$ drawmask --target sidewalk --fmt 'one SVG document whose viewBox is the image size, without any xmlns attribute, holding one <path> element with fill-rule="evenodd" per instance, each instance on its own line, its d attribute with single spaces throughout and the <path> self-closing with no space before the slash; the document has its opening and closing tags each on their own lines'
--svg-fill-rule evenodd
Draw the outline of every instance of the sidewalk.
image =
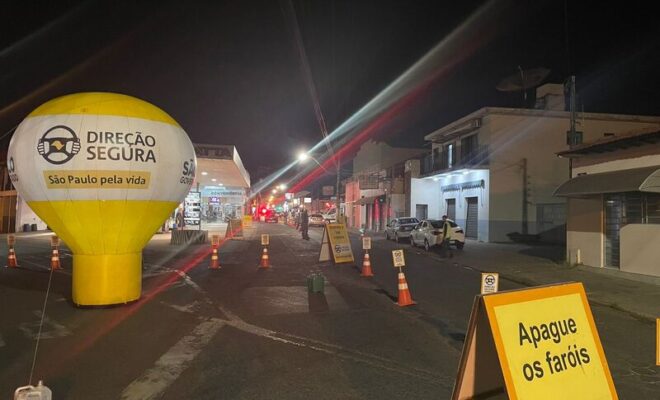
<svg viewBox="0 0 660 400">
<path fill-rule="evenodd" d="M 535 286 L 574 281 L 583 283 L 589 300 L 593 303 L 614 308 L 628 313 L 637 318 L 652 322 L 660 317 L 660 277 L 655 277 L 623 272 L 618 270 L 583 266 L 568 266 L 563 263 L 563 247 L 543 245 L 501 244 L 467 241 L 464 251 L 453 251 L 454 258 L 442 258 L 447 262 L 466 267 L 482 272 L 498 272 L 500 277 L 526 286 Z M 370 236 L 381 237 L 381 233 L 370 233 Z M 351 229 L 351 234 L 359 235 L 359 231 Z"/>
</svg>

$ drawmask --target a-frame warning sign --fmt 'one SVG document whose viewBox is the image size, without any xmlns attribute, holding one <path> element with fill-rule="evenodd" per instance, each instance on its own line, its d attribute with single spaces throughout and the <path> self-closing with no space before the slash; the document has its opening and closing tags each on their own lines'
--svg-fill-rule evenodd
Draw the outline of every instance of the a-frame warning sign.
<svg viewBox="0 0 660 400">
<path fill-rule="evenodd" d="M 452 399 L 532 399 L 536 400 L 567 399 L 618 399 L 582 283 L 567 283 L 477 296 L 474 303 L 460 365 Z"/>
</svg>

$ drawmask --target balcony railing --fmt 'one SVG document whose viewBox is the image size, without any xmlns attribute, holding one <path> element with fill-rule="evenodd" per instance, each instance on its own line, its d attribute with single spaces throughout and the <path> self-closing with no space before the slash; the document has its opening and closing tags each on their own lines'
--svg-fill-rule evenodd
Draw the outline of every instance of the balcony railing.
<svg viewBox="0 0 660 400">
<path fill-rule="evenodd" d="M 426 175 L 434 173 L 457 169 L 467 168 L 479 166 L 484 166 L 489 164 L 489 159 L 488 146 L 485 145 L 476 147 L 473 151 L 462 154 L 460 158 L 449 167 L 447 159 L 441 156 L 435 158 L 430 154 L 422 158 L 421 163 L 421 175 Z"/>
</svg>

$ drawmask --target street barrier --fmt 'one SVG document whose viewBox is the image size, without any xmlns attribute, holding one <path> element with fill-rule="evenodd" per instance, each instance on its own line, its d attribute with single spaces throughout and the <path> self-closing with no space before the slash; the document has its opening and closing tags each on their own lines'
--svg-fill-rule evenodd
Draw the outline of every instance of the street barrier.
<svg viewBox="0 0 660 400">
<path fill-rule="evenodd" d="M 365 277 L 370 277 L 374 276 L 374 275 L 371 268 L 370 257 L 367 249 L 365 253 L 363 261 L 362 270 L 360 276 Z"/>
<path fill-rule="evenodd" d="M 366 277 L 370 277 L 374 276 L 371 267 L 370 257 L 368 252 L 371 248 L 371 237 L 362 237 L 362 246 L 365 253 L 363 261 L 361 276 Z"/>
<path fill-rule="evenodd" d="M 393 264 L 395 268 L 399 268 L 398 279 L 398 299 L 397 304 L 400 306 L 408 306 L 416 304 L 412 299 L 405 276 L 402 269 L 405 265 L 404 251 L 402 249 L 398 250 L 393 250 L 392 253 L 393 260 Z"/>
<path fill-rule="evenodd" d="M 212 235 L 211 238 L 212 255 L 211 256 L 211 263 L 209 267 L 211 269 L 220 269 L 218 249 L 220 240 L 219 239 L 219 235 Z"/>
<path fill-rule="evenodd" d="M 8 253 L 7 265 L 4 267 L 9 267 L 13 268 L 18 266 L 16 256 L 14 250 L 15 239 L 15 235 L 11 234 L 10 233 L 7 237 Z"/>
<path fill-rule="evenodd" d="M 14 268 L 18 266 L 16 257 L 13 246 L 12 248 L 11 246 L 8 251 L 8 259 L 6 268 L 7 267 Z"/>
<path fill-rule="evenodd" d="M 261 261 L 259 268 L 262 269 L 266 269 L 270 268 L 270 265 L 268 251 L 267 247 L 264 247 L 262 252 Z"/>
<path fill-rule="evenodd" d="M 398 275 L 398 300 L 397 304 L 402 307 L 416 304 L 412 299 L 407 283 L 405 276 L 403 272 L 399 272 Z"/>
<path fill-rule="evenodd" d="M 58 250 L 60 242 L 59 237 L 55 235 L 54 234 L 51 238 L 51 246 L 52 250 L 50 268 L 53 270 L 62 269 L 61 267 L 59 255 L 59 250 Z"/>
</svg>

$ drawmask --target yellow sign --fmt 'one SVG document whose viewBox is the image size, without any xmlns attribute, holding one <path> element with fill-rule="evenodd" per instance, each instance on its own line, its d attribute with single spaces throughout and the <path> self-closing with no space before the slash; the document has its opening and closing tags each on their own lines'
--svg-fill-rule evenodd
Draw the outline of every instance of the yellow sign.
<svg viewBox="0 0 660 400">
<path fill-rule="evenodd" d="M 453 398 L 460 399 L 475 397 L 485 393 L 505 392 L 509 399 L 585 399 L 618 399 L 617 395 L 582 283 L 568 283 L 522 290 L 501 292 L 477 297 L 473 309 Z"/>
<path fill-rule="evenodd" d="M 482 273 L 481 288 L 481 294 L 485 294 L 494 293 L 498 292 L 499 277 L 498 273 Z"/>
<path fill-rule="evenodd" d="M 269 245 L 269 235 L 267 234 L 261 234 L 261 245 L 265 246 Z"/>
<path fill-rule="evenodd" d="M 660 318 L 659 318 L 657 319 L 656 320 L 656 366 L 660 366 Z"/>
<path fill-rule="evenodd" d="M 354 262 L 354 258 L 348 234 L 345 225 L 341 224 L 326 224 L 326 229 L 329 241 L 330 251 L 334 259 L 334 263 L 341 263 Z"/>
<path fill-rule="evenodd" d="M 212 235 L 211 238 L 211 243 L 213 247 L 218 247 L 220 242 L 220 236 L 218 235 Z"/>
<path fill-rule="evenodd" d="M 50 240 L 51 242 L 51 247 L 59 247 L 60 243 L 60 240 L 58 236 L 54 235 L 52 235 Z"/>
<path fill-rule="evenodd" d="M 149 189 L 151 172 L 145 171 L 128 171 L 106 170 L 75 171 L 73 170 L 44 170 L 43 175 L 47 189 L 91 189 L 95 188 L 102 189 Z"/>
<path fill-rule="evenodd" d="M 244 215 L 242 219 L 242 223 L 244 228 L 251 228 L 252 224 L 252 217 L 249 215 Z"/>
<path fill-rule="evenodd" d="M 394 267 L 404 267 L 405 265 L 404 251 L 401 249 L 399 250 L 393 250 L 392 253 Z"/>
</svg>

